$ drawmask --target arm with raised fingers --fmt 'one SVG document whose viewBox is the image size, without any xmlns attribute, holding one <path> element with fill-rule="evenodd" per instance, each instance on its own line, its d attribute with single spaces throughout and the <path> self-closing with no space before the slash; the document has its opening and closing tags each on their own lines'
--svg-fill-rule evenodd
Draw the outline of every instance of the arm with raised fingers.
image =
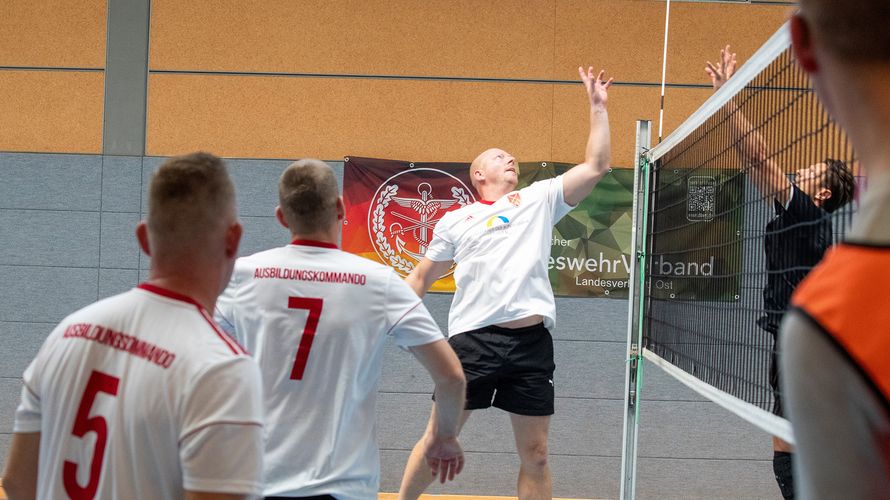
<svg viewBox="0 0 890 500">
<path fill-rule="evenodd" d="M 564 200 L 570 205 L 575 205 L 585 198 L 602 178 L 610 167 L 611 155 L 611 147 L 609 123 L 607 110 L 608 90 L 614 79 L 604 80 L 605 74 L 604 69 L 595 74 L 592 66 L 585 70 L 579 66 L 579 74 L 587 92 L 590 109 L 590 129 L 585 154 L 585 162 L 577 165 L 564 174 L 563 179 Z"/>
</svg>

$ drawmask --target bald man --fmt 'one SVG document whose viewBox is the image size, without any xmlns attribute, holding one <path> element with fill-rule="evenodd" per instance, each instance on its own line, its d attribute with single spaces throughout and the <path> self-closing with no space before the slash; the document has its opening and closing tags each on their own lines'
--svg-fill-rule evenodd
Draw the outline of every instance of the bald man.
<svg viewBox="0 0 890 500">
<path fill-rule="evenodd" d="M 515 157 L 498 147 L 484 151 L 471 163 L 470 178 L 482 200 L 445 215 L 437 224 L 428 251 L 406 280 L 420 297 L 456 262 L 456 289 L 449 316 L 449 341 L 460 358 L 467 378 L 467 403 L 461 418 L 461 426 L 473 411 L 495 406 L 509 413 L 521 462 L 518 480 L 519 499 L 550 499 L 552 487 L 547 448 L 550 416 L 554 413 L 553 346 L 549 331 L 555 325 L 555 303 L 547 272 L 553 225 L 591 192 L 610 167 L 610 141 L 606 93 L 612 80 L 603 81 L 604 74 L 578 68 L 588 96 L 590 127 L 584 161 L 557 178 L 541 181 L 517 191 L 519 167 Z M 423 462 L 422 448 L 436 430 L 437 411 L 435 405 L 426 431 L 409 456 L 400 491 L 401 499 L 417 499 L 434 478 Z"/>
<path fill-rule="evenodd" d="M 14 500 L 40 498 L 177 499 L 202 500 L 245 499 L 261 492 L 263 429 L 260 376 L 256 364 L 237 343 L 213 323 L 210 314 L 232 271 L 242 230 L 236 217 L 234 189 L 222 160 L 206 153 L 198 153 L 166 160 L 151 179 L 147 220 L 139 223 L 135 231 L 142 250 L 151 257 L 150 280 L 127 292 L 95 303 L 68 316 L 54 329 L 24 374 L 21 403 L 16 412 L 13 439 L 3 479 L 7 494 Z"/>
<path fill-rule="evenodd" d="M 890 295 L 885 291 L 890 277 L 890 88 L 890 3 L 885 0 L 802 0 L 800 11 L 792 17 L 790 27 L 796 60 L 810 76 L 818 97 L 847 134 L 870 181 L 846 241 L 830 249 L 822 263 L 811 272 L 792 297 L 792 308 L 781 324 L 782 384 L 796 440 L 795 472 L 801 499 L 890 499 L 890 333 Z"/>
<path fill-rule="evenodd" d="M 379 455 L 375 433 L 375 403 L 382 370 L 384 344 L 390 339 L 413 354 L 429 372 L 440 395 L 435 430 L 421 451 L 427 465 L 443 481 L 453 479 L 463 468 L 463 454 L 457 438 L 459 417 L 464 401 L 465 384 L 459 361 L 420 299 L 391 268 L 339 250 L 338 246 L 344 207 L 332 169 L 320 160 L 306 159 L 291 164 L 281 176 L 276 218 L 291 234 L 290 244 L 239 259 L 231 281 L 217 305 L 217 319 L 254 354 L 262 371 L 267 419 L 265 498 L 300 498 L 354 500 L 376 498 L 379 484 Z"/>
</svg>

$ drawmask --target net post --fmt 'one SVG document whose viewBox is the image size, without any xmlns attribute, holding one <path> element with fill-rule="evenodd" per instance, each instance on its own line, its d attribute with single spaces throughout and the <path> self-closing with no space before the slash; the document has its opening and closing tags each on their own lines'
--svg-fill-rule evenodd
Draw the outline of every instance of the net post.
<svg viewBox="0 0 890 500">
<path fill-rule="evenodd" d="M 625 412 L 624 416 L 620 496 L 620 500 L 633 500 L 635 496 L 637 453 L 637 442 L 639 426 L 639 399 L 641 383 L 642 340 L 640 316 L 641 302 L 639 279 L 643 275 L 645 230 L 645 198 L 648 194 L 646 187 L 649 174 L 647 153 L 651 146 L 651 120 L 638 120 L 636 126 L 635 157 L 637 161 L 634 171 L 634 190 L 631 247 L 632 256 L 628 281 L 628 329 L 625 386 Z"/>
</svg>

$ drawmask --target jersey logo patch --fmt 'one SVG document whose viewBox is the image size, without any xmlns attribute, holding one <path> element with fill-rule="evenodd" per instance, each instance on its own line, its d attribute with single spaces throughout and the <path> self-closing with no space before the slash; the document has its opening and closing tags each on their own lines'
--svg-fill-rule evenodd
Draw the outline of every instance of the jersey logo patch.
<svg viewBox="0 0 890 500">
<path fill-rule="evenodd" d="M 521 202 L 521 197 L 520 195 L 517 191 L 516 193 L 512 193 L 507 196 L 508 200 L 512 205 L 516 207 L 520 206 Z"/>
<path fill-rule="evenodd" d="M 510 221 L 507 217 L 500 215 L 496 215 L 498 216 L 493 216 L 488 219 L 486 223 L 486 228 L 492 228 L 492 227 L 505 225 L 510 223 Z"/>
<path fill-rule="evenodd" d="M 433 230 L 436 224 L 447 212 L 476 202 L 473 192 L 458 178 L 442 170 L 431 168 L 416 168 L 398 173 L 388 179 L 378 187 L 369 209 L 368 232 L 374 249 L 383 262 L 387 263 L 403 276 L 407 276 L 424 256 L 433 237 Z M 445 276 L 454 272 L 452 267 Z"/>
</svg>

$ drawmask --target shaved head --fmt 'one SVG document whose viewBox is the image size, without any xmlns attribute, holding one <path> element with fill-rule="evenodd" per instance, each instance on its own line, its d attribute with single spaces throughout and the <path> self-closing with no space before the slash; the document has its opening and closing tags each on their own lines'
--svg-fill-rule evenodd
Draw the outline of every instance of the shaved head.
<svg viewBox="0 0 890 500">
<path fill-rule="evenodd" d="M 316 159 L 301 159 L 288 166 L 282 174 L 279 184 L 279 204 L 289 228 L 295 233 L 313 233 L 327 228 L 337 223 L 337 201 L 339 197 L 339 191 L 335 175 L 330 166 L 324 162 Z"/>
<path fill-rule="evenodd" d="M 474 173 L 478 170 L 483 170 L 485 165 L 486 159 L 496 152 L 501 150 L 495 148 L 491 148 L 486 150 L 481 153 L 472 161 L 469 172 L 472 185 L 478 190 L 477 181 L 475 178 Z"/>
<path fill-rule="evenodd" d="M 849 61 L 866 63 L 883 62 L 890 62 L 890 0 L 800 0 L 801 16 L 812 24 L 814 38 L 819 38 L 827 49 Z"/>
</svg>

